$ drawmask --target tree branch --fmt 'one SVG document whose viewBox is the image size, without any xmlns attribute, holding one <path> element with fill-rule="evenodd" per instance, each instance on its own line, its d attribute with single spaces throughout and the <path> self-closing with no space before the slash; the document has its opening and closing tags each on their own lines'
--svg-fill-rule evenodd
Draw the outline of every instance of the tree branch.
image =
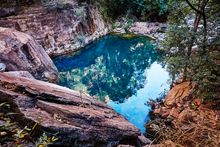
<svg viewBox="0 0 220 147">
<path fill-rule="evenodd" d="M 189 1 L 190 0 L 185 0 L 190 7 L 195 11 L 200 14 L 203 15 L 203 12 L 195 8 Z"/>
</svg>

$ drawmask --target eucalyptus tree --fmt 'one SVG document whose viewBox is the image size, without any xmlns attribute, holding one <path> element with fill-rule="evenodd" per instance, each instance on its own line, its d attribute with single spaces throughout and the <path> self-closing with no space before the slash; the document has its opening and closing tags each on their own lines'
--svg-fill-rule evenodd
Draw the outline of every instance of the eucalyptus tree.
<svg viewBox="0 0 220 147">
<path fill-rule="evenodd" d="M 178 76 L 183 75 L 183 80 L 197 81 L 199 87 L 197 92 L 200 96 L 206 99 L 216 97 L 219 89 L 219 76 L 220 74 L 218 62 L 219 60 L 219 47 L 215 45 L 218 42 L 220 29 L 219 28 L 220 24 L 219 21 L 220 17 L 218 9 L 219 7 L 219 1 L 215 0 L 169 0 L 169 14 L 168 21 L 169 25 L 168 30 L 166 33 L 166 39 L 164 43 L 164 49 L 167 54 L 166 60 L 168 64 L 168 69 L 171 71 L 172 75 Z"/>
</svg>

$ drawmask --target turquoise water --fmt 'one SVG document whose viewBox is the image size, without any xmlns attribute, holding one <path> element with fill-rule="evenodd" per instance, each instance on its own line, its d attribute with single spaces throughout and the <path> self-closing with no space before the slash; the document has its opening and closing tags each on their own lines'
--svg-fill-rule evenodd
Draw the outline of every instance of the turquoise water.
<svg viewBox="0 0 220 147">
<path fill-rule="evenodd" d="M 126 117 L 129 121 L 139 128 L 143 133 L 145 130 L 144 124 L 149 120 L 149 116 L 150 107 L 145 104 L 150 99 L 157 99 L 164 90 L 169 88 L 167 81 L 169 77 L 168 74 L 160 64 L 161 55 L 156 51 L 154 46 L 150 41 L 143 37 L 125 38 L 118 36 L 108 35 L 88 45 L 79 53 L 72 55 L 62 56 L 54 59 L 54 62 L 59 71 L 59 75 L 60 85 L 68 87 L 75 90 L 81 90 L 102 101 L 105 102 L 119 113 Z"/>
</svg>

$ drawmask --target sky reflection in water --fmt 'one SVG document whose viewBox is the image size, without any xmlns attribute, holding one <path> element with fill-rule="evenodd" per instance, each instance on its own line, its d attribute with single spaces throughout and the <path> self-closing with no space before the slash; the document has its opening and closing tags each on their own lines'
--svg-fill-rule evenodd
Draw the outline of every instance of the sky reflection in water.
<svg viewBox="0 0 220 147">
<path fill-rule="evenodd" d="M 146 72 L 143 74 L 146 74 L 147 79 L 146 79 L 144 88 L 137 91 L 137 94 L 132 96 L 129 98 L 123 103 L 118 103 L 111 101 L 108 104 L 115 110 L 119 113 L 126 117 L 129 121 L 139 128 L 142 132 L 145 132 L 145 127 L 144 127 L 146 122 L 149 121 L 149 115 L 150 107 L 146 105 L 146 102 L 150 99 L 155 99 L 166 90 L 169 88 L 167 81 L 169 78 L 169 76 L 167 72 L 162 66 L 155 62 L 151 65 L 150 69 L 146 69 Z"/>
<path fill-rule="evenodd" d="M 121 38 L 123 37 L 109 35 L 100 39 L 85 47 L 83 51 L 75 55 L 62 56 L 54 59 L 54 62 L 59 71 L 60 85 L 68 87 L 75 90 L 81 90 L 103 101 L 108 101 L 108 104 L 119 113 L 123 115 L 143 132 L 145 131 L 144 125 L 148 118 L 149 107 L 145 105 L 147 100 L 156 98 L 166 89 L 168 89 L 167 81 L 169 77 L 167 72 L 158 64 L 161 58 L 159 53 L 154 48 L 154 47 L 150 41 L 143 37 L 130 38 Z"/>
</svg>

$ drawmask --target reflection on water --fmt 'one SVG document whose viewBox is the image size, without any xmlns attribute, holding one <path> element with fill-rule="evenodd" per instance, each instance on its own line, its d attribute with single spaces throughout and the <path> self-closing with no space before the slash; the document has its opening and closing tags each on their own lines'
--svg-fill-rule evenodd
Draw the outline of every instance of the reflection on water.
<svg viewBox="0 0 220 147">
<path fill-rule="evenodd" d="M 123 37 L 109 35 L 89 45 L 81 52 L 76 55 L 72 55 L 55 58 L 54 62 L 59 71 L 60 85 L 68 87 L 77 90 L 81 90 L 88 93 L 93 96 L 98 98 L 103 101 L 107 101 L 109 105 L 113 107 L 118 112 L 122 114 L 143 131 L 145 127 L 143 123 L 147 120 L 146 116 L 149 109 L 144 103 L 150 98 L 156 98 L 163 90 L 167 85 L 165 84 L 161 89 L 161 84 L 168 79 L 168 75 L 160 65 L 155 62 L 160 60 L 160 56 L 156 51 L 150 41 L 142 37 L 138 37 L 129 39 L 121 38 Z M 149 82 L 154 79 L 156 81 Z"/>
<path fill-rule="evenodd" d="M 144 127 L 147 121 L 149 121 L 149 115 L 150 107 L 144 104 L 150 99 L 155 100 L 159 96 L 169 89 L 169 85 L 167 83 L 168 78 L 169 80 L 169 75 L 166 70 L 161 67 L 162 66 L 156 63 L 153 63 L 150 68 L 151 69 L 146 69 L 145 73 L 144 73 L 147 78 L 147 79 L 143 88 L 137 91 L 137 94 L 132 96 L 123 103 L 116 103 L 112 101 L 111 100 L 108 104 L 119 113 L 126 117 L 129 121 L 139 128 L 142 132 L 145 132 L 145 127 Z"/>
</svg>

